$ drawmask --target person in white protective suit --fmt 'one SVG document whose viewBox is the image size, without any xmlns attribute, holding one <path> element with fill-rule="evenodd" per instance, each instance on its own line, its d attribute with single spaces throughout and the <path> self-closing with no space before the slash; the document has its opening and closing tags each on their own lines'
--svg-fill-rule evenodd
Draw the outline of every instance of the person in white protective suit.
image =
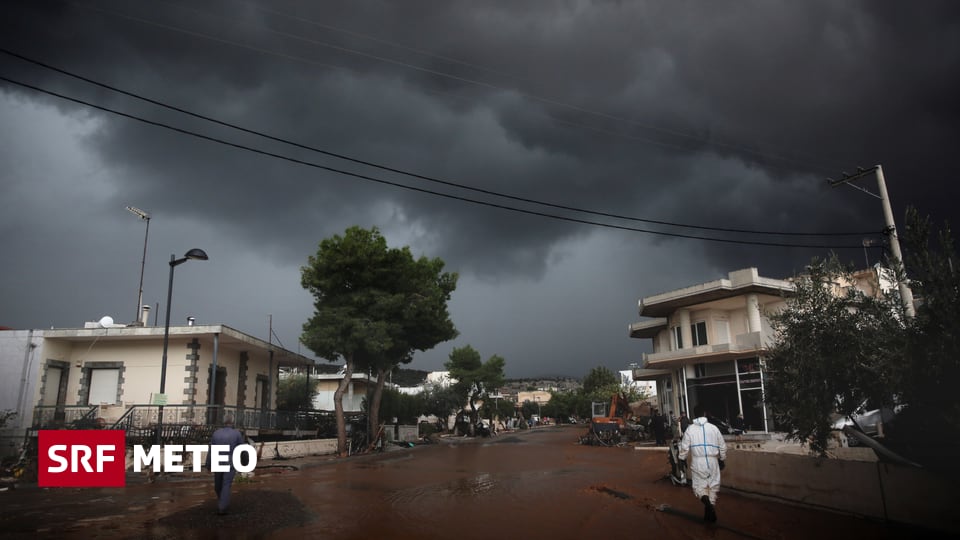
<svg viewBox="0 0 960 540">
<path fill-rule="evenodd" d="M 715 507 L 721 480 L 720 471 L 725 467 L 726 445 L 720 430 L 708 421 L 706 411 L 699 405 L 694 408 L 694 419 L 682 436 L 678 458 L 688 464 L 689 477 L 695 495 L 704 504 L 704 520 L 708 522 L 717 522 Z"/>
</svg>

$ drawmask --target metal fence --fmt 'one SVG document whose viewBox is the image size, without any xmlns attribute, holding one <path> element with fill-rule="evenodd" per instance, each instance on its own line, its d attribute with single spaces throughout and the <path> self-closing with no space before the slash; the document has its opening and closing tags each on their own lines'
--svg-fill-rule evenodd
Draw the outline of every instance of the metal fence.
<svg viewBox="0 0 960 540">
<path fill-rule="evenodd" d="M 222 426 L 225 415 L 230 414 L 234 416 L 235 428 L 246 430 L 265 430 L 279 432 L 294 432 L 301 437 L 331 438 L 337 436 L 335 412 L 314 410 L 296 411 L 279 411 L 216 405 L 190 405 L 178 404 L 162 406 L 162 425 L 160 417 L 161 406 L 149 404 L 138 404 L 130 406 L 120 418 L 111 424 L 104 424 L 102 419 L 96 417 L 99 406 L 44 406 L 35 408 L 33 429 L 114 429 L 127 431 L 127 444 L 151 444 L 157 441 L 158 429 L 162 428 L 161 439 L 164 443 L 179 444 L 206 444 L 217 427 Z M 363 413 L 345 413 L 348 429 L 355 427 L 362 430 L 367 418 Z"/>
<path fill-rule="evenodd" d="M 226 414 L 233 414 L 235 425 L 238 429 L 272 429 L 276 427 L 276 412 L 253 409 L 241 409 L 234 406 L 206 405 L 169 405 L 163 406 L 142 404 L 129 407 L 125 414 L 112 425 L 110 429 L 119 429 L 127 432 L 127 444 L 148 444 L 157 440 L 159 428 L 163 428 L 159 438 L 165 443 L 174 444 L 204 444 L 208 442 L 214 430 L 222 425 Z M 162 408 L 162 426 L 160 414 Z"/>
<path fill-rule="evenodd" d="M 97 423 L 96 414 L 98 406 L 81 405 L 63 406 L 38 406 L 34 408 L 32 429 L 91 429 L 101 427 Z"/>
<path fill-rule="evenodd" d="M 235 406 L 207 405 L 166 405 L 162 407 L 155 405 L 140 404 L 130 406 L 124 415 L 112 425 L 113 429 L 129 429 L 150 427 L 159 423 L 161 408 L 163 412 L 162 424 L 181 425 L 222 425 L 226 414 L 233 414 L 236 428 L 255 429 L 269 429 L 276 428 L 277 412 L 255 409 L 241 409 Z"/>
</svg>

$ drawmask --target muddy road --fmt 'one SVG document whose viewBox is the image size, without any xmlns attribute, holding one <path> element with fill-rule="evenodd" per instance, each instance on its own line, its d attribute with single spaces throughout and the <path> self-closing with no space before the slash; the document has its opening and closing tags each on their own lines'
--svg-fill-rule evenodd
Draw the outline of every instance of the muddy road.
<svg viewBox="0 0 960 540">
<path fill-rule="evenodd" d="M 125 489 L 41 489 L 30 486 L 0 493 L 0 536 L 12 538 L 230 538 L 428 539 L 551 538 L 557 539 L 696 538 L 726 539 L 893 538 L 913 537 L 919 532 L 831 512 L 808 509 L 728 491 L 720 492 L 717 525 L 702 523 L 702 508 L 689 489 L 673 486 L 665 477 L 667 470 L 665 449 L 604 448 L 576 445 L 582 426 L 540 428 L 481 440 L 450 439 L 446 442 L 344 459 L 320 457 L 283 461 L 262 461 L 254 478 L 235 483 L 230 515 L 216 516 L 210 474 L 184 475 L 148 484 L 132 475 Z"/>
</svg>

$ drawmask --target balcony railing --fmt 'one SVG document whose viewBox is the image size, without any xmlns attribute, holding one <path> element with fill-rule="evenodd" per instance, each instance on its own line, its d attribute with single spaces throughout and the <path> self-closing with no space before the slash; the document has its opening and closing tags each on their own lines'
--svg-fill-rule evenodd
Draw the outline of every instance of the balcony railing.
<svg viewBox="0 0 960 540">
<path fill-rule="evenodd" d="M 336 436 L 336 420 L 333 411 L 308 410 L 304 411 L 278 411 L 215 405 L 164 405 L 161 440 L 168 444 L 207 444 L 214 430 L 223 425 L 224 416 L 229 413 L 234 414 L 236 428 L 243 430 L 262 430 L 293 431 L 304 437 L 328 438 Z M 138 404 L 129 406 L 121 417 L 112 423 L 104 423 L 102 418 L 97 417 L 99 406 L 44 406 L 35 408 L 33 429 L 113 429 L 126 431 L 127 445 L 140 444 L 148 445 L 156 442 L 160 407 L 152 404 Z M 346 413 L 346 421 L 351 424 L 365 423 L 365 416 L 361 413 Z"/>
<path fill-rule="evenodd" d="M 220 405 L 164 405 L 163 410 L 163 426 L 162 441 L 171 444 L 206 444 L 215 429 L 221 426 L 225 415 L 232 414 L 234 418 L 234 426 L 243 430 L 262 430 L 295 431 L 307 436 L 322 438 L 336 437 L 337 429 L 336 417 L 332 411 L 269 411 Z M 156 405 L 132 405 L 111 428 L 127 431 L 127 444 L 148 444 L 156 440 L 160 407 Z M 347 422 L 354 422 L 358 415 L 347 413 Z"/>
<path fill-rule="evenodd" d="M 103 426 L 97 425 L 96 414 L 99 406 L 81 405 L 59 406 L 54 405 L 50 406 L 38 406 L 34 408 L 32 429 L 91 429 Z"/>
<path fill-rule="evenodd" d="M 276 412 L 257 409 L 239 409 L 235 406 L 207 405 L 167 405 L 162 407 L 163 411 L 163 423 L 174 425 L 222 425 L 225 415 L 229 413 L 233 414 L 236 428 L 259 429 L 268 429 L 276 427 Z M 160 406 L 149 404 L 139 404 L 130 406 L 121 418 L 113 424 L 112 429 L 131 429 L 148 427 L 158 423 Z"/>
<path fill-rule="evenodd" d="M 708 360 L 712 357 L 725 356 L 733 357 L 742 354 L 754 353 L 761 350 L 763 346 L 763 337 L 760 332 L 750 332 L 736 335 L 733 343 L 710 344 L 671 351 L 644 354 L 645 365 L 652 367 L 658 364 L 669 363 L 686 359 L 697 359 Z"/>
</svg>

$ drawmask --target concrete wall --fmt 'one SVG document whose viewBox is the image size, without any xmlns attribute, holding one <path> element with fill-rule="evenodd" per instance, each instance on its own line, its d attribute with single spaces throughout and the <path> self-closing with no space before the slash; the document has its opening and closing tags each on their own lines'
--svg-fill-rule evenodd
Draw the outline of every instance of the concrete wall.
<svg viewBox="0 0 960 540">
<path fill-rule="evenodd" d="M 337 450 L 337 439 L 319 439 L 292 441 L 286 441 L 259 443 L 255 443 L 254 446 L 257 450 L 258 454 L 258 460 L 268 460 L 280 458 L 287 458 L 300 457 L 312 455 L 326 455 L 335 454 Z"/>
<path fill-rule="evenodd" d="M 265 461 L 281 458 L 291 458 L 315 455 L 328 455 L 335 454 L 337 449 L 337 439 L 314 439 L 312 440 L 288 441 L 257 443 L 253 445 L 257 452 L 258 464 Z M 192 453 L 182 453 L 183 459 L 181 463 L 185 470 L 192 470 Z M 132 450 L 128 450 L 126 456 L 126 471 L 132 471 L 134 463 Z M 203 451 L 201 455 L 201 462 L 205 464 L 207 451 Z M 149 473 L 144 469 L 143 474 Z"/>
<path fill-rule="evenodd" d="M 947 481 L 926 470 L 870 461 L 842 459 L 819 459 L 814 456 L 730 449 L 728 453 L 727 466 L 723 473 L 722 485 L 743 491 L 864 516 L 895 521 L 940 530 L 960 532 L 960 523 L 951 512 L 954 489 Z"/>
<path fill-rule="evenodd" d="M 385 438 L 387 442 L 399 441 L 402 442 L 417 442 L 419 439 L 419 425 L 401 425 L 397 427 L 397 433 L 395 434 L 394 426 L 386 425 L 384 429 Z"/>
<path fill-rule="evenodd" d="M 42 341 L 35 333 L 25 331 L 0 331 L 0 411 L 15 411 L 17 414 L 7 420 L 5 428 L 0 428 L 0 456 L 15 455 L 23 441 L 23 425 L 29 425 L 32 414 L 34 397 L 37 392 L 38 372 L 43 359 L 38 349 Z"/>
</svg>

